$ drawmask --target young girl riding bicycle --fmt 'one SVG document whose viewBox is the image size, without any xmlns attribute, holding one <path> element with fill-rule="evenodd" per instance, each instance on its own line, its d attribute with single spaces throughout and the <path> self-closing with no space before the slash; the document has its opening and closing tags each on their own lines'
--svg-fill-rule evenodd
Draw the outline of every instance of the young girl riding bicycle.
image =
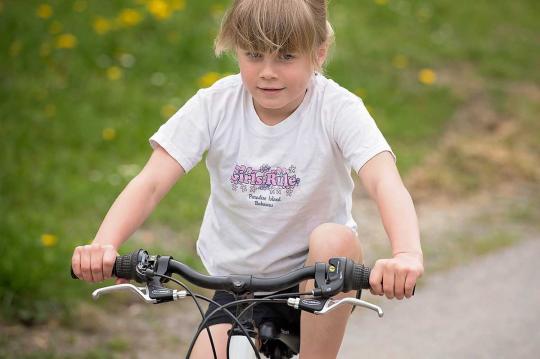
<svg viewBox="0 0 540 359">
<path fill-rule="evenodd" d="M 423 272 L 423 261 L 416 215 L 412 201 L 399 176 L 392 151 L 360 99 L 320 73 L 334 36 L 327 18 L 327 6 L 325 0 L 235 0 L 226 14 L 215 44 L 216 55 L 228 51 L 237 58 L 240 73 L 221 79 L 209 88 L 200 90 L 150 138 L 153 153 L 143 170 L 128 184 L 109 210 L 92 244 L 75 248 L 71 265 L 77 276 L 88 281 L 100 281 L 110 277 L 118 248 L 139 227 L 170 188 L 199 162 L 205 152 L 211 183 L 211 192 L 197 243 L 197 252 L 211 275 L 254 274 L 260 277 L 274 277 L 303 266 L 341 256 L 362 262 L 362 253 L 354 219 L 351 214 L 353 183 L 351 168 L 358 174 L 364 187 L 377 205 L 392 247 L 392 258 L 377 260 L 370 278 L 373 293 L 399 299 L 410 298 L 417 279 Z M 344 308 L 320 317 L 304 312 L 300 315 L 276 310 L 271 313 L 261 304 L 260 314 L 254 313 L 255 321 L 266 315 L 285 316 L 301 328 L 300 358 L 334 358 L 338 353 L 351 308 Z M 227 331 L 231 327 L 230 318 L 218 316 L 209 322 L 218 357 L 226 358 Z M 213 357 L 207 332 L 201 332 L 192 355 L 193 359 Z M 217 292 L 213 298 L 221 304 L 234 299 L 228 293 Z M 300 285 L 299 291 L 308 290 L 314 286 L 309 281 Z M 340 296 L 354 296 L 353 292 Z"/>
</svg>

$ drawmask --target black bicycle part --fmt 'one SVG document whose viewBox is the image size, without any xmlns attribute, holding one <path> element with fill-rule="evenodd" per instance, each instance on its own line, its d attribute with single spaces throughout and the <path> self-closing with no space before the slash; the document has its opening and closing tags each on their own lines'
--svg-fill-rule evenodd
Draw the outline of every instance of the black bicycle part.
<svg viewBox="0 0 540 359">
<path fill-rule="evenodd" d="M 299 333 L 292 333 L 285 329 L 280 327 L 273 321 L 264 321 L 259 327 L 259 338 L 261 342 L 260 352 L 271 359 L 291 358 L 299 352 L 300 341 L 299 338 Z"/>
<path fill-rule="evenodd" d="M 225 290 L 240 295 L 251 292 L 262 291 L 279 291 L 290 287 L 308 279 L 315 279 L 315 287 L 313 291 L 313 296 L 328 298 L 340 292 L 346 292 L 353 289 L 369 288 L 369 277 L 370 269 L 362 265 L 358 265 L 348 258 L 342 257 L 331 258 L 329 264 L 317 263 L 313 266 L 301 268 L 282 276 L 273 278 L 258 278 L 252 275 L 206 276 L 175 260 L 168 256 L 150 255 L 143 248 L 130 254 L 117 257 L 112 273 L 119 278 L 132 279 L 136 281 L 149 283 L 149 296 L 161 303 L 172 299 L 172 291 L 160 286 L 160 279 L 156 279 L 154 275 L 168 275 L 175 273 L 180 275 L 192 283 L 201 287 L 217 290 Z M 199 327 L 195 340 L 203 328 Z M 250 342 L 258 357 L 258 353 L 250 339 Z M 235 321 L 242 329 L 242 324 L 236 320 Z M 76 278 L 71 268 L 72 278 Z M 221 310 L 229 305 L 216 309 Z M 193 341 L 189 352 L 191 352 L 194 341 Z M 201 325 L 205 325 L 207 317 Z"/>
</svg>

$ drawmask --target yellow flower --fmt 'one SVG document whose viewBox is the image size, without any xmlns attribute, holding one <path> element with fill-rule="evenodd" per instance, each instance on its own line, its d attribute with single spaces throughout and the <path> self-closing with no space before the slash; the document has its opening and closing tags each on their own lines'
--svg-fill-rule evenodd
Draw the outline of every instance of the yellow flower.
<svg viewBox="0 0 540 359">
<path fill-rule="evenodd" d="M 36 11 L 36 14 L 39 18 L 46 19 L 52 16 L 53 12 L 53 10 L 51 6 L 47 4 L 42 4 L 40 5 L 39 5 Z"/>
<path fill-rule="evenodd" d="M 148 11 L 152 14 L 159 20 L 163 20 L 167 18 L 171 15 L 172 10 L 168 3 L 162 0 L 151 0 L 147 5 Z"/>
<path fill-rule="evenodd" d="M 52 234 L 42 234 L 41 237 L 41 242 L 44 247 L 52 247 L 56 245 L 58 241 L 58 237 Z"/>
<path fill-rule="evenodd" d="M 219 73 L 215 72 L 209 72 L 199 78 L 198 83 L 200 87 L 205 88 L 205 87 L 209 87 L 218 80 L 221 76 Z"/>
<path fill-rule="evenodd" d="M 10 46 L 9 53 L 11 57 L 17 57 L 20 53 L 22 49 L 22 42 L 19 40 L 14 40 L 11 44 Z"/>
<path fill-rule="evenodd" d="M 58 36 L 56 40 L 56 48 L 60 48 L 68 49 L 76 47 L 77 41 L 76 37 L 72 34 L 68 33 L 64 33 L 64 34 Z"/>
<path fill-rule="evenodd" d="M 104 128 L 102 131 L 102 136 L 103 140 L 107 141 L 111 141 L 115 139 L 117 135 L 116 130 L 113 128 Z"/>
<path fill-rule="evenodd" d="M 421 70 L 418 74 L 418 79 L 422 84 L 429 85 L 433 84 L 436 80 L 436 74 L 432 69 L 426 68 Z"/>
<path fill-rule="evenodd" d="M 136 25 L 142 20 L 142 16 L 137 10 L 129 9 L 123 9 L 120 13 L 118 17 L 118 20 L 120 24 L 127 27 Z"/>
<path fill-rule="evenodd" d="M 112 66 L 107 69 L 107 77 L 111 80 L 117 80 L 121 78 L 122 76 L 122 69 L 117 66 Z"/>
<path fill-rule="evenodd" d="M 55 21 L 50 25 L 49 29 L 49 33 L 53 34 L 57 34 L 61 32 L 63 30 L 63 26 L 59 21 Z"/>
<path fill-rule="evenodd" d="M 82 0 L 77 0 L 73 5 L 73 10 L 77 12 L 82 12 L 87 8 L 87 4 L 86 1 Z"/>
<path fill-rule="evenodd" d="M 387 5 L 389 1 L 390 0 L 374 0 L 374 2 L 378 5 Z"/>
<path fill-rule="evenodd" d="M 171 117 L 176 111 L 176 107 L 171 104 L 166 104 L 168 105 L 163 106 L 161 110 L 161 114 L 163 117 L 167 119 Z"/>
<path fill-rule="evenodd" d="M 93 24 L 94 31 L 100 35 L 102 35 L 110 31 L 111 27 L 111 22 L 107 19 L 102 17 L 98 17 L 94 19 Z"/>
<path fill-rule="evenodd" d="M 407 67 L 408 65 L 408 59 L 406 56 L 402 55 L 397 55 L 393 58 L 392 62 L 393 66 L 398 69 L 403 69 Z"/>
</svg>

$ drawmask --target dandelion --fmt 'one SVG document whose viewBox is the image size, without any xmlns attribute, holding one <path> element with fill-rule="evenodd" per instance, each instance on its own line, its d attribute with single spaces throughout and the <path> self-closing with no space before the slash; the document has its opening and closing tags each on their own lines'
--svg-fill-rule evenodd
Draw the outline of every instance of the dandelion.
<svg viewBox="0 0 540 359">
<path fill-rule="evenodd" d="M 52 247 L 56 245 L 58 241 L 58 239 L 56 235 L 46 233 L 41 235 L 41 242 L 44 247 Z"/>
<path fill-rule="evenodd" d="M 123 9 L 120 13 L 118 17 L 118 20 L 120 24 L 126 27 L 129 27 L 137 25 L 142 19 L 142 15 L 136 10 L 130 9 Z"/>
<path fill-rule="evenodd" d="M 176 111 L 176 107 L 171 104 L 167 104 L 162 107 L 160 112 L 161 112 L 162 117 L 167 119 L 171 117 Z"/>
<path fill-rule="evenodd" d="M 54 21 L 50 26 L 49 29 L 49 33 L 52 34 L 56 34 L 60 33 L 63 29 L 63 25 L 58 21 Z"/>
<path fill-rule="evenodd" d="M 80 13 L 81 12 L 83 12 L 87 7 L 87 2 L 83 0 L 77 0 L 73 5 L 73 10 Z"/>
<path fill-rule="evenodd" d="M 105 127 L 102 131 L 102 139 L 106 141 L 110 141 L 114 140 L 117 136 L 117 133 L 115 129 L 110 127 L 106 128 Z"/>
<path fill-rule="evenodd" d="M 112 26 L 111 22 L 107 19 L 103 17 L 98 17 L 94 19 L 93 23 L 93 27 L 95 32 L 100 35 L 103 35 L 111 30 Z"/>
<path fill-rule="evenodd" d="M 22 42 L 19 40 L 14 40 L 11 44 L 9 49 L 9 53 L 11 57 L 17 57 L 20 53 L 22 49 Z"/>
<path fill-rule="evenodd" d="M 436 74 L 432 69 L 426 68 L 421 70 L 418 74 L 418 79 L 422 84 L 429 85 L 433 84 L 436 80 Z"/>
<path fill-rule="evenodd" d="M 388 4 L 389 0 L 374 0 L 375 4 L 383 6 Z"/>
<path fill-rule="evenodd" d="M 204 88 L 209 87 L 217 81 L 221 76 L 219 73 L 215 72 L 209 72 L 199 78 L 198 83 L 200 87 Z"/>
<path fill-rule="evenodd" d="M 68 49 L 73 48 L 75 47 L 77 43 L 77 39 L 74 35 L 69 33 L 64 33 L 66 34 L 59 35 L 56 40 L 56 47 L 59 48 Z"/>
<path fill-rule="evenodd" d="M 36 14 L 39 18 L 46 19 L 52 16 L 53 12 L 53 11 L 52 7 L 48 4 L 42 4 L 40 5 L 39 5 L 36 11 Z"/>
<path fill-rule="evenodd" d="M 107 69 L 107 77 L 111 80 L 117 80 L 121 78 L 122 76 L 122 69 L 117 66 L 112 66 Z"/>
<path fill-rule="evenodd" d="M 161 0 L 151 0 L 147 5 L 148 11 L 155 17 L 159 20 L 163 20 L 167 18 L 171 15 L 172 10 L 170 6 L 165 1 Z"/>
</svg>

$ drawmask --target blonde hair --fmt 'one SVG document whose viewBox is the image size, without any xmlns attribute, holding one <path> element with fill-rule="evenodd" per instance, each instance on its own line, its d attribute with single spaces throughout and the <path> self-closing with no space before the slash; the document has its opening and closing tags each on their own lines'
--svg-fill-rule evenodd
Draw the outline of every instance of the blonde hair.
<svg viewBox="0 0 540 359">
<path fill-rule="evenodd" d="M 325 43 L 328 47 L 333 41 L 333 29 L 327 19 L 327 0 L 234 0 L 230 9 L 226 12 L 222 21 L 221 28 L 215 41 L 215 52 L 217 56 L 225 52 L 234 52 L 237 47 L 246 50 L 265 53 L 282 52 L 298 52 L 310 55 L 315 68 L 320 68 L 317 59 L 317 49 Z"/>
</svg>

